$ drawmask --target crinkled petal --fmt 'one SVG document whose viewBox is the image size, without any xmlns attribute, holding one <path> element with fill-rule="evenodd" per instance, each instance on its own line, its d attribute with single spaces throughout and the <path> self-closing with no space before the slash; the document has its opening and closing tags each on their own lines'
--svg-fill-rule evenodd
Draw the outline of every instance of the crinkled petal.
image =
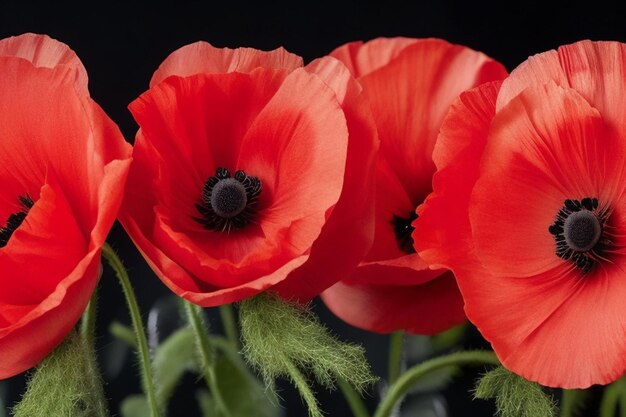
<svg viewBox="0 0 626 417">
<path fill-rule="evenodd" d="M 387 64 L 398 56 L 407 46 L 421 41 L 413 38 L 396 37 L 394 38 L 378 38 L 364 43 L 361 41 L 350 42 L 339 47 L 333 51 L 328 55 L 339 60 L 346 66 L 354 77 L 361 77 Z"/>
<path fill-rule="evenodd" d="M 173 76 L 185 77 L 202 73 L 209 74 L 237 72 L 244 73 L 252 72 L 256 68 L 292 70 L 303 66 L 302 58 L 287 51 L 283 47 L 270 51 L 262 51 L 251 48 L 217 48 L 206 42 L 200 41 L 185 46 L 175 51 L 167 57 L 155 72 L 150 82 L 151 88 L 168 77 Z"/>
<path fill-rule="evenodd" d="M 618 42 L 594 42 L 586 40 L 559 47 L 557 51 L 553 50 L 533 56 L 516 68 L 505 81 L 498 99 L 497 107 L 498 111 L 522 91 L 532 85 L 539 85 L 552 81 L 563 87 L 571 87 L 577 91 L 595 108 L 599 110 L 605 120 L 611 125 L 622 131 L 626 130 L 626 116 L 622 110 L 625 104 L 626 96 L 622 93 L 626 86 L 626 45 Z"/>
<path fill-rule="evenodd" d="M 22 58 L 32 63 L 34 67 L 47 68 L 64 67 L 70 69 L 73 73 L 75 84 L 78 90 L 88 95 L 88 88 L 87 90 L 88 79 L 86 71 L 82 63 L 74 51 L 65 44 L 53 39 L 46 35 L 39 35 L 31 33 L 27 33 L 22 35 L 6 38 L 0 40 L 0 56 Z"/>
</svg>

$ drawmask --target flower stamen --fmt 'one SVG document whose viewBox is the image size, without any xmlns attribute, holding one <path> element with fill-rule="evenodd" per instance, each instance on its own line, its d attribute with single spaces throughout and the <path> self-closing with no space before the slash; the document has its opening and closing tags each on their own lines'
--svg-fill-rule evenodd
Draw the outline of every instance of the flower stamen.
<svg viewBox="0 0 626 417">
<path fill-rule="evenodd" d="M 603 254 L 610 243 L 605 234 L 606 221 L 608 216 L 606 211 L 598 209 L 599 205 L 598 199 L 589 197 L 579 200 L 568 199 L 564 201 L 564 205 L 559 211 L 554 222 L 547 230 L 554 236 L 556 247 L 556 255 L 563 259 L 573 262 L 575 266 L 584 273 L 589 273 L 599 259 L 603 259 Z"/>
<path fill-rule="evenodd" d="M 25 219 L 29 211 L 33 206 L 34 202 L 27 192 L 26 195 L 18 197 L 20 204 L 21 208 L 18 212 L 11 214 L 8 218 L 4 227 L 0 227 L 0 248 L 5 247 L 12 235 L 23 222 Z"/>
<path fill-rule="evenodd" d="M 413 221 L 417 219 L 418 215 L 414 212 L 410 212 L 407 218 L 401 217 L 394 214 L 391 222 L 400 251 L 401 250 L 409 254 L 416 253 L 412 236 L 414 229 L 412 225 Z"/>
<path fill-rule="evenodd" d="M 202 218 L 193 218 L 207 229 L 220 232 L 229 232 L 234 229 L 240 229 L 250 223 L 255 213 L 255 207 L 262 189 L 261 182 L 257 177 L 249 176 L 242 170 L 237 170 L 232 178 L 227 169 L 221 167 L 216 169 L 216 174 L 208 179 L 204 185 L 201 197 L 201 202 L 195 205 L 197 210 L 202 214 Z"/>
</svg>

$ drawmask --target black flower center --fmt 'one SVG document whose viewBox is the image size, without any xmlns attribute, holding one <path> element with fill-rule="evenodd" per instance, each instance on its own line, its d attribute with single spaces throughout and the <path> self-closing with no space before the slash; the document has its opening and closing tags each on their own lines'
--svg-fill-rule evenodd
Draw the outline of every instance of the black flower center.
<svg viewBox="0 0 626 417">
<path fill-rule="evenodd" d="M 242 212 L 246 207 L 247 203 L 247 197 L 245 188 L 243 184 L 233 178 L 228 178 L 218 182 L 213 188 L 209 200 L 210 206 L 217 215 L 224 218 L 231 218 L 236 216 Z"/>
<path fill-rule="evenodd" d="M 567 199 L 557 214 L 555 221 L 548 230 L 554 237 L 556 245 L 556 255 L 563 259 L 570 261 L 584 273 L 588 273 L 603 255 L 610 243 L 604 230 L 607 218 L 607 211 L 600 209 L 598 199 L 588 197 L 581 200 Z"/>
<path fill-rule="evenodd" d="M 18 212 L 11 214 L 8 218 L 4 227 L 0 227 L 0 248 L 5 247 L 12 235 L 18 227 L 22 224 L 26 217 L 30 209 L 34 204 L 34 202 L 30 196 L 27 193 L 26 195 L 18 197 L 20 204 L 21 208 Z"/>
<path fill-rule="evenodd" d="M 261 190 L 261 183 L 258 178 L 246 175 L 244 171 L 238 169 L 232 178 L 230 172 L 224 168 L 217 168 L 215 176 L 209 177 L 202 190 L 201 202 L 196 204 L 197 209 L 203 218 L 193 218 L 206 228 L 214 231 L 227 232 L 236 229 L 241 229 L 252 221 L 255 213 L 255 209 Z"/>
<path fill-rule="evenodd" d="M 419 216 L 414 212 L 410 212 L 407 218 L 394 215 L 391 221 L 397 242 L 400 249 L 408 254 L 411 254 L 416 252 L 413 245 L 414 243 L 412 236 L 414 229 L 412 225 L 413 221 Z"/>
<path fill-rule="evenodd" d="M 593 212 L 586 210 L 572 213 L 566 220 L 564 224 L 564 234 L 566 242 L 573 251 L 584 252 L 591 250 L 597 243 L 602 233 L 602 227 L 598 218 Z"/>
</svg>

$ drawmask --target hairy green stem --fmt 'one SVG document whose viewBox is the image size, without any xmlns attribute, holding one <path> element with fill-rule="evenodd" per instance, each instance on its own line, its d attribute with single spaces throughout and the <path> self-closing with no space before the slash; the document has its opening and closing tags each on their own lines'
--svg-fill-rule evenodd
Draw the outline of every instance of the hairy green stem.
<svg viewBox="0 0 626 417">
<path fill-rule="evenodd" d="M 103 257 L 106 259 L 114 271 L 122 287 L 126 300 L 134 329 L 138 347 L 137 352 L 140 365 L 140 371 L 143 390 L 147 398 L 149 408 L 151 417 L 160 417 L 160 412 L 157 400 L 147 339 L 138 304 L 127 272 L 122 262 L 113 249 L 106 242 L 102 250 Z"/>
<path fill-rule="evenodd" d="M 202 316 L 202 308 L 187 301 L 184 301 L 185 311 L 187 315 L 188 321 L 194 332 L 199 355 L 202 359 L 202 370 L 204 379 L 218 406 L 222 411 L 223 415 L 227 417 L 231 415 L 218 387 L 215 371 L 215 356 L 210 343 L 207 329 Z"/>
<path fill-rule="evenodd" d="M 240 343 L 237 326 L 233 311 L 233 308 L 231 304 L 227 304 L 219 306 L 220 315 L 225 334 L 227 338 L 233 345 L 239 351 Z"/>
<path fill-rule="evenodd" d="M 299 392 L 301 397 L 306 402 L 310 417 L 324 417 L 314 393 L 307 382 L 306 378 L 294 364 L 291 360 L 287 360 L 283 363 L 287 368 L 289 372 L 289 377 Z"/>
<path fill-rule="evenodd" d="M 401 373 L 403 362 L 403 355 L 404 335 L 404 331 L 397 331 L 390 334 L 388 365 L 388 384 L 391 385 L 397 380 Z"/>
<path fill-rule="evenodd" d="M 95 329 L 97 312 L 98 294 L 98 289 L 96 284 L 94 291 L 85 311 L 82 316 L 80 326 L 80 330 L 81 334 L 84 339 L 86 344 L 89 349 L 95 349 Z"/>
<path fill-rule="evenodd" d="M 374 417 L 386 417 L 390 416 L 396 404 L 403 399 L 407 392 L 414 383 L 428 373 L 441 368 L 452 365 L 479 365 L 483 364 L 492 365 L 500 365 L 499 361 L 493 352 L 485 351 L 464 351 L 454 353 L 429 360 L 414 366 L 401 375 L 395 383 L 391 385 L 386 395 L 380 403 Z"/>
<path fill-rule="evenodd" d="M 360 395 L 353 389 L 351 385 L 344 380 L 340 378 L 336 381 L 343 394 L 351 410 L 354 417 L 370 417 L 369 413 Z"/>
</svg>

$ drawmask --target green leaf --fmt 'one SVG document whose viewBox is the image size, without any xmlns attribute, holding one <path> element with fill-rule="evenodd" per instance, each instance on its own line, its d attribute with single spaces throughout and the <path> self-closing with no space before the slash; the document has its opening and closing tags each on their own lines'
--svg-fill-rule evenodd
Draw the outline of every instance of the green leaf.
<svg viewBox="0 0 626 417">
<path fill-rule="evenodd" d="M 556 408 L 555 403 L 551 396 L 545 393 L 539 384 L 529 381 L 511 372 L 500 366 L 484 374 L 479 381 L 474 392 L 475 398 L 486 399 L 491 398 L 495 398 L 496 402 L 496 415 L 503 417 L 554 417 L 556 414 Z"/>
<path fill-rule="evenodd" d="M 132 395 L 125 398 L 120 405 L 120 412 L 123 417 L 150 417 L 150 409 L 147 401 L 145 396 L 140 394 Z"/>
<path fill-rule="evenodd" d="M 431 339 L 432 346 L 435 351 L 440 351 L 449 349 L 454 347 L 460 344 L 465 334 L 467 328 L 467 324 L 463 323 L 444 331 L 432 336 Z"/>
<path fill-rule="evenodd" d="M 446 388 L 451 383 L 454 378 L 462 373 L 461 367 L 452 365 L 429 372 L 428 378 L 423 378 L 414 383 L 407 392 L 412 394 L 421 393 L 431 393 L 435 391 L 440 391 Z"/>
<path fill-rule="evenodd" d="M 178 330 L 168 337 L 156 350 L 153 362 L 154 373 L 157 384 L 157 398 L 160 404 L 164 407 L 171 397 L 185 372 L 190 371 L 197 372 L 198 365 L 194 343 L 194 334 L 191 328 L 184 328 Z"/>
<path fill-rule="evenodd" d="M 194 344 L 194 338 L 193 331 L 187 327 L 176 331 L 165 340 L 162 344 L 157 347 L 152 365 L 154 372 L 154 377 L 157 384 L 157 401 L 164 407 L 170 399 L 182 377 L 186 371 L 190 371 L 197 372 L 198 366 Z M 136 341 L 132 329 L 117 322 L 113 322 L 109 327 L 109 331 L 116 337 L 128 343 L 131 347 L 136 348 Z M 134 401 L 138 400 L 132 396 L 128 398 Z"/>
<path fill-rule="evenodd" d="M 131 348 L 137 349 L 137 342 L 135 334 L 133 329 L 118 322 L 114 320 L 109 326 L 109 332 L 115 337 L 127 343 Z"/>
<path fill-rule="evenodd" d="M 220 414 L 216 403 L 209 393 L 206 389 L 200 389 L 196 391 L 196 398 L 203 417 L 218 417 Z"/>
<path fill-rule="evenodd" d="M 271 399 L 266 393 L 264 388 L 246 366 L 241 356 L 230 342 L 219 336 L 210 336 L 210 342 L 217 351 L 217 357 L 214 365 L 217 378 L 217 384 L 216 388 L 221 393 L 229 412 L 228 417 L 234 417 L 254 415 L 260 417 L 274 417 L 279 415 L 279 409 L 273 404 Z M 156 350 L 153 362 L 153 366 L 157 389 L 157 399 L 164 408 L 171 397 L 185 372 L 200 373 L 200 361 L 195 344 L 195 335 L 192 328 L 186 327 L 176 331 L 164 341 Z M 122 412 L 124 417 L 143 417 L 143 414 L 136 414 L 148 409 L 145 397 L 141 395 L 134 395 L 128 397 L 123 404 L 129 414 Z M 200 407 L 206 415 L 213 417 L 223 417 L 223 412 L 219 410 L 210 393 L 205 390 L 197 394 Z M 125 333 L 123 325 L 116 323 L 114 334 L 121 335 Z"/>
<path fill-rule="evenodd" d="M 276 417 L 280 415 L 280 410 L 277 406 L 276 399 L 268 396 L 263 385 L 252 375 L 233 345 L 221 336 L 211 336 L 210 341 L 218 353 L 215 365 L 217 387 L 226 405 L 231 417 L 246 417 L 250 416 L 261 417 Z"/>
</svg>

